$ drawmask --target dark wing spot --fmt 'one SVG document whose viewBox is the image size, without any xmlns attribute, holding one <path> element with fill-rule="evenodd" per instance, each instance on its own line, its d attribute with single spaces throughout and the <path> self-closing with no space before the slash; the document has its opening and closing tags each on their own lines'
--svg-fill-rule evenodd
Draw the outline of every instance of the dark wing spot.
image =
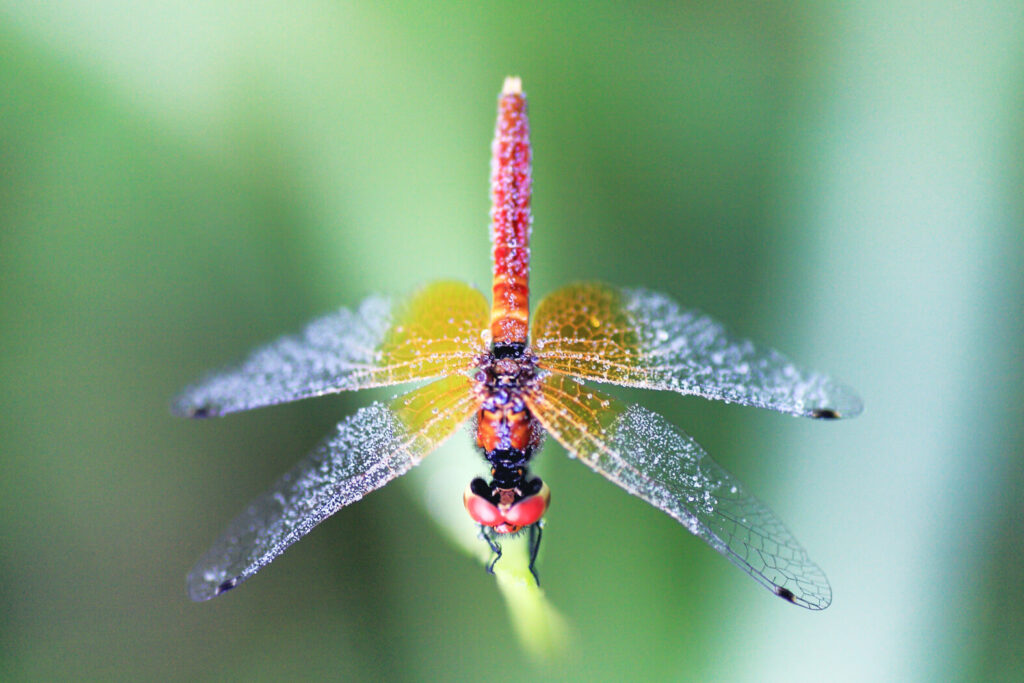
<svg viewBox="0 0 1024 683">
<path fill-rule="evenodd" d="M 205 418 L 210 416 L 210 408 L 207 406 L 201 406 L 199 407 L 191 408 L 189 411 L 189 417 L 196 418 Z"/>
<path fill-rule="evenodd" d="M 238 585 L 238 577 L 235 577 L 224 582 L 218 586 L 216 590 L 215 595 L 220 595 L 233 588 Z"/>
<path fill-rule="evenodd" d="M 795 604 L 795 596 L 793 592 L 786 588 L 779 586 L 775 587 L 775 593 L 780 597 L 790 602 Z"/>
<path fill-rule="evenodd" d="M 818 419 L 838 419 L 842 416 L 836 410 L 828 408 L 819 408 L 811 410 L 811 417 Z"/>
</svg>

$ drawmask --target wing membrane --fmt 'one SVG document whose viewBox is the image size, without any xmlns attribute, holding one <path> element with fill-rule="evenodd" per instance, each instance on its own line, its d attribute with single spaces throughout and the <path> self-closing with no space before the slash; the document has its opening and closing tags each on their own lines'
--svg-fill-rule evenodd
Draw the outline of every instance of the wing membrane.
<svg viewBox="0 0 1024 683">
<path fill-rule="evenodd" d="M 253 352 L 240 366 L 214 375 L 185 391 L 174 403 L 175 413 L 195 417 L 214 416 L 326 394 L 401 383 L 451 374 L 469 367 L 485 347 L 480 334 L 489 325 L 489 306 L 482 293 L 461 282 L 442 281 L 424 287 L 397 304 L 379 296 L 365 300 L 357 312 L 342 309 L 310 323 L 300 334 L 284 337 Z"/>
<path fill-rule="evenodd" d="M 541 423 L 570 453 L 619 486 L 667 513 L 774 593 L 798 605 L 814 610 L 823 609 L 831 603 L 831 590 L 825 575 L 812 561 L 775 515 L 705 453 L 694 440 L 673 427 L 662 417 L 637 405 L 629 406 L 565 376 L 553 374 L 541 381 L 540 390 L 528 399 L 530 409 Z"/>
<path fill-rule="evenodd" d="M 542 367 L 586 379 L 651 389 L 668 390 L 770 409 L 799 416 L 816 417 L 850 417 L 861 413 L 862 405 L 855 392 L 825 375 L 796 366 L 779 352 L 730 335 L 722 325 L 700 312 L 683 309 L 665 295 L 641 289 L 622 289 L 598 283 L 582 283 L 560 288 L 540 302 L 533 324 L 533 346 Z"/>
<path fill-rule="evenodd" d="M 241 583 L 282 553 L 285 549 L 343 506 L 349 505 L 407 471 L 435 448 L 472 414 L 476 406 L 469 379 L 462 375 L 439 380 L 396 399 L 388 405 L 376 403 L 361 409 L 338 425 L 337 430 L 268 491 L 251 503 L 199 561 L 188 577 L 188 592 L 193 601 L 207 600 Z"/>
</svg>

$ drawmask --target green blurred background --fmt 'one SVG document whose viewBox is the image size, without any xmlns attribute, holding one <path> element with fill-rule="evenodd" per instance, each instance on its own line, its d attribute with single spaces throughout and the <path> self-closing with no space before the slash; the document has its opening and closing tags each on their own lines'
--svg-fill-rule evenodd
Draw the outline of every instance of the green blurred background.
<svg viewBox="0 0 1024 683">
<path fill-rule="evenodd" d="M 1020 679 L 1024 633 L 1022 221 L 1024 217 L 1024 6 L 1018 0 L 992 3 L 629 3 L 15 2 L 0 1 L 0 446 L 4 471 L 0 504 L 0 677 L 7 679 L 126 678 L 574 679 L 581 680 L 855 680 Z M 443 276 L 489 284 L 488 163 L 497 91 L 507 73 L 521 74 L 530 97 L 535 155 L 534 293 L 585 277 L 658 289 L 857 387 L 867 407 L 856 421 L 820 423 L 677 396 L 630 394 L 688 431 L 782 517 L 832 580 L 834 604 L 822 614 L 803 611 L 773 597 L 666 516 L 608 484 L 549 443 L 540 459 L 555 494 L 540 568 L 547 594 L 574 629 L 570 651 L 543 666 L 529 663 L 516 644 L 493 579 L 422 517 L 417 481 L 398 482 L 337 515 L 238 591 L 203 605 L 186 600 L 184 574 L 235 513 L 372 394 L 335 396 L 202 423 L 171 418 L 168 400 L 187 383 L 324 311 Z M 436 485 L 461 496 L 462 479 Z"/>
</svg>

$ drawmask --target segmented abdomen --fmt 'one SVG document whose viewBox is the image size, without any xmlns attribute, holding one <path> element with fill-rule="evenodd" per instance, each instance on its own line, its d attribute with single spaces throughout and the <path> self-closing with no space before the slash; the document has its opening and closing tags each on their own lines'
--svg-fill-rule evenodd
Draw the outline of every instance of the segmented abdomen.
<svg viewBox="0 0 1024 683">
<path fill-rule="evenodd" d="M 526 101 L 519 78 L 508 77 L 499 100 L 495 137 L 492 148 L 492 234 L 494 271 L 491 322 L 492 342 L 497 345 L 525 344 L 528 336 L 529 270 L 529 238 L 532 221 L 530 206 L 531 194 L 531 152 Z"/>
</svg>

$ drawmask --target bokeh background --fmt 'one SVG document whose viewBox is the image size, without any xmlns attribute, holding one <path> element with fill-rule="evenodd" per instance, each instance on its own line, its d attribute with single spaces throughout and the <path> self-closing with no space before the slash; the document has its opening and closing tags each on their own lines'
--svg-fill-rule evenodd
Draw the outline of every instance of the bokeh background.
<svg viewBox="0 0 1024 683">
<path fill-rule="evenodd" d="M 1020 680 L 1024 647 L 1024 556 L 1022 222 L 1024 218 L 1024 6 L 1020 2 L 626 3 L 70 2 L 31 3 L 0 1 L 0 432 L 0 678 L 471 680 L 502 677 L 590 680 Z M 171 418 L 168 401 L 185 384 L 322 312 L 443 276 L 489 285 L 488 167 L 496 94 L 506 74 L 521 74 L 530 97 L 535 157 L 534 293 L 588 277 L 658 289 L 858 388 L 867 409 L 856 421 L 820 423 L 679 396 L 629 394 L 684 428 L 779 513 L 832 580 L 834 604 L 822 614 L 803 611 L 773 597 L 672 520 L 589 472 L 550 442 L 539 460 L 555 494 L 540 568 L 546 593 L 574 630 L 569 651 L 544 664 L 529 661 L 516 643 L 493 579 L 423 517 L 417 481 L 398 482 L 335 516 L 242 588 L 207 604 L 189 603 L 183 576 L 234 514 L 355 408 L 384 393 L 337 396 L 200 423 Z M 435 484 L 460 497 L 463 480 Z"/>
</svg>

